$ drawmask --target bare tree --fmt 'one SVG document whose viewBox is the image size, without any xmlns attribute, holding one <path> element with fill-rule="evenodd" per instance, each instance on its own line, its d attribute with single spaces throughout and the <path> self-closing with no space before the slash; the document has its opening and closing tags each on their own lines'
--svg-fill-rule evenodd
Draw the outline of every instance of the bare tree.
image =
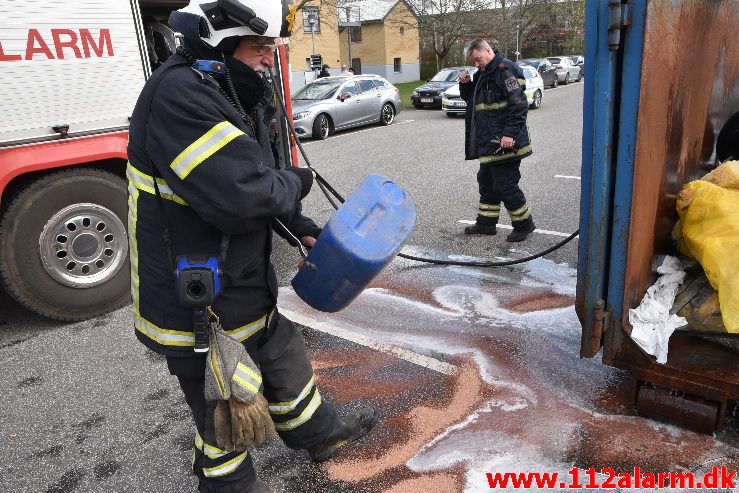
<svg viewBox="0 0 739 493">
<path fill-rule="evenodd" d="M 422 49 L 429 49 L 435 58 L 437 71 L 443 68 L 450 52 L 459 42 L 472 36 L 485 24 L 484 19 L 488 11 L 486 0 L 406 0 L 415 13 L 422 42 Z M 477 12 L 485 15 L 473 15 Z"/>
</svg>

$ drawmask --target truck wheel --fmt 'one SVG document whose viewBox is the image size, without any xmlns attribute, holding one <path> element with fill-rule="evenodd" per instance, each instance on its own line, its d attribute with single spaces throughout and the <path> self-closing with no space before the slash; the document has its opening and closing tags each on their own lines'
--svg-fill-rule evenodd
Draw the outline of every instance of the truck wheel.
<svg viewBox="0 0 739 493">
<path fill-rule="evenodd" d="M 78 321 L 106 313 L 126 305 L 130 300 L 130 272 L 128 260 L 128 242 L 125 224 L 127 216 L 127 194 L 125 181 L 114 174 L 95 169 L 70 169 L 44 176 L 17 192 L 0 220 L 0 277 L 7 292 L 24 306 L 44 316 L 65 321 Z"/>
</svg>

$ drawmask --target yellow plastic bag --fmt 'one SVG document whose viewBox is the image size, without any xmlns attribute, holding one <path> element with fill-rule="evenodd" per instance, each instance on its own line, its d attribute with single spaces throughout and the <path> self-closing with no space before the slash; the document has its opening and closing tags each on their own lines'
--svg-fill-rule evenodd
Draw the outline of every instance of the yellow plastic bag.
<svg viewBox="0 0 739 493">
<path fill-rule="evenodd" d="M 680 225 L 682 236 L 679 246 L 681 252 L 698 260 L 703 268 L 710 283 L 718 292 L 723 321 L 728 332 L 739 333 L 739 190 L 726 188 L 701 180 L 687 183 L 680 192 L 677 203 L 677 209 L 680 216 Z"/>
</svg>

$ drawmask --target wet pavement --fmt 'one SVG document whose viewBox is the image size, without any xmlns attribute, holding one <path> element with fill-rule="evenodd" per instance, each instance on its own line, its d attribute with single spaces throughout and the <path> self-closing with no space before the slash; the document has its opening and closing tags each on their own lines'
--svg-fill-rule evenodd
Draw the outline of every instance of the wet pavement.
<svg viewBox="0 0 739 493">
<path fill-rule="evenodd" d="M 283 282 L 279 309 L 302 326 L 322 394 L 346 411 L 362 401 L 376 405 L 381 419 L 369 435 L 325 464 L 314 465 L 303 451 L 290 450 L 277 439 L 251 451 L 260 476 L 284 493 L 465 492 L 489 491 L 486 472 L 555 472 L 565 476 L 572 468 L 609 467 L 629 473 L 637 465 L 644 471 L 705 472 L 718 465 L 739 469 L 739 426 L 733 409 L 725 430 L 709 437 L 636 416 L 631 408 L 631 382 L 624 372 L 602 365 L 599 358 L 579 360 L 580 326 L 574 311 L 575 271 L 570 265 L 542 259 L 518 266 L 495 269 L 425 266 L 398 259 L 346 309 L 333 315 L 312 310 Z M 193 435 L 189 411 L 162 359 L 135 341 L 128 309 L 72 325 L 44 320 L 0 297 L 3 331 L 0 337 L 0 385 L 5 399 L 0 412 L 0 482 L 3 491 L 61 493 L 84 492 L 196 491 L 196 480 L 188 471 Z"/>
<path fill-rule="evenodd" d="M 566 475 L 571 468 L 611 467 L 618 471 L 706 471 L 717 465 L 739 469 L 739 425 L 732 414 L 725 430 L 709 437 L 635 416 L 630 405 L 631 384 L 625 372 L 602 365 L 598 358 L 582 361 L 578 356 L 580 328 L 574 309 L 575 271 L 569 265 L 543 260 L 504 269 L 420 266 L 398 259 L 343 312 L 330 314 L 313 311 L 286 286 L 280 290 L 280 310 L 301 324 L 322 393 L 345 411 L 363 401 L 377 406 L 381 418 L 370 434 L 326 463 L 314 465 L 303 451 L 290 450 L 276 439 L 251 451 L 260 476 L 284 493 L 462 492 L 489 491 L 486 472 L 555 472 Z M 4 491 L 61 493 L 84 492 L 196 491 L 196 480 L 188 471 L 194 437 L 189 411 L 162 358 L 150 353 L 134 339 L 128 309 L 74 325 L 45 321 L 0 297 L 5 331 L 0 338 L 0 385 L 5 399 L 0 412 L 0 481 Z"/>
<path fill-rule="evenodd" d="M 631 407 L 631 381 L 624 372 L 602 365 L 599 359 L 579 360 L 580 326 L 573 308 L 576 273 L 571 267 L 542 259 L 520 266 L 486 271 L 477 268 L 422 267 L 400 260 L 344 311 L 334 314 L 319 313 L 306 306 L 289 287 L 280 292 L 280 309 L 306 325 L 328 333 L 337 327 L 378 343 L 407 350 L 456 367 L 456 374 L 449 376 L 424 363 L 398 362 L 387 349 L 376 351 L 356 347 L 343 351 L 315 349 L 314 360 L 319 384 L 338 402 L 367 398 L 381 408 L 383 420 L 347 457 L 340 457 L 321 467 L 330 479 L 371 491 L 490 491 L 485 472 L 558 472 L 562 478 L 573 468 L 613 468 L 618 472 L 630 472 L 637 465 L 643 471 L 706 472 L 716 465 L 739 469 L 739 439 L 735 417 L 730 419 L 727 428 L 712 438 L 636 416 Z"/>
</svg>

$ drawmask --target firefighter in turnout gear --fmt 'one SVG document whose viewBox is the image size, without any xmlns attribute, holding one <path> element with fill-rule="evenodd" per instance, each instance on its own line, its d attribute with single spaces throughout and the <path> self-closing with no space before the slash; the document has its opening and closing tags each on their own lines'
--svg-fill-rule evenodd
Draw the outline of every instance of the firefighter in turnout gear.
<svg viewBox="0 0 739 493">
<path fill-rule="evenodd" d="M 313 460 L 327 460 L 339 447 L 364 435 L 374 423 L 375 410 L 361 405 L 354 413 L 341 417 L 315 386 L 311 363 L 300 330 L 276 311 L 277 279 L 270 260 L 273 222 L 276 217 L 306 246 L 312 246 L 321 229 L 301 213 L 300 200 L 309 192 L 313 178 L 311 170 L 295 168 L 281 169 L 276 161 L 268 124 L 275 114 L 273 90 L 266 75 L 274 63 L 274 39 L 290 35 L 295 8 L 287 1 L 231 0 L 218 3 L 196 0 L 171 15 L 170 26 L 184 36 L 184 46 L 152 75 L 139 98 L 130 123 L 127 172 L 129 195 L 128 227 L 130 248 L 132 307 L 136 337 L 152 351 L 166 356 L 169 372 L 177 377 L 196 424 L 193 472 L 198 476 L 200 492 L 272 491 L 257 478 L 247 445 L 269 436 L 271 429 L 245 430 L 239 420 L 269 415 L 278 434 L 289 447 L 305 449 Z M 195 352 L 193 310 L 179 303 L 172 259 L 187 254 L 202 254 L 220 259 L 221 289 L 211 306 L 225 334 L 247 348 L 224 377 L 234 386 L 237 381 L 254 394 L 246 400 L 249 413 L 225 407 L 225 401 L 205 399 L 206 354 Z M 223 422 L 229 426 L 224 435 Z"/>
<path fill-rule="evenodd" d="M 465 129 L 465 155 L 467 160 L 479 159 L 480 167 L 477 176 L 480 195 L 480 204 L 475 224 L 465 228 L 465 234 L 479 234 L 494 235 L 501 210 L 501 201 L 505 206 L 513 224 L 513 232 L 506 237 L 509 242 L 524 241 L 535 228 L 530 208 L 519 185 L 521 160 L 532 153 L 526 122 L 528 105 L 525 93 L 525 80 L 522 70 L 483 40 L 478 39 L 469 43 L 465 50 L 466 55 L 478 69 L 473 78 L 465 71 L 460 76 L 460 96 L 467 102 Z"/>
</svg>

